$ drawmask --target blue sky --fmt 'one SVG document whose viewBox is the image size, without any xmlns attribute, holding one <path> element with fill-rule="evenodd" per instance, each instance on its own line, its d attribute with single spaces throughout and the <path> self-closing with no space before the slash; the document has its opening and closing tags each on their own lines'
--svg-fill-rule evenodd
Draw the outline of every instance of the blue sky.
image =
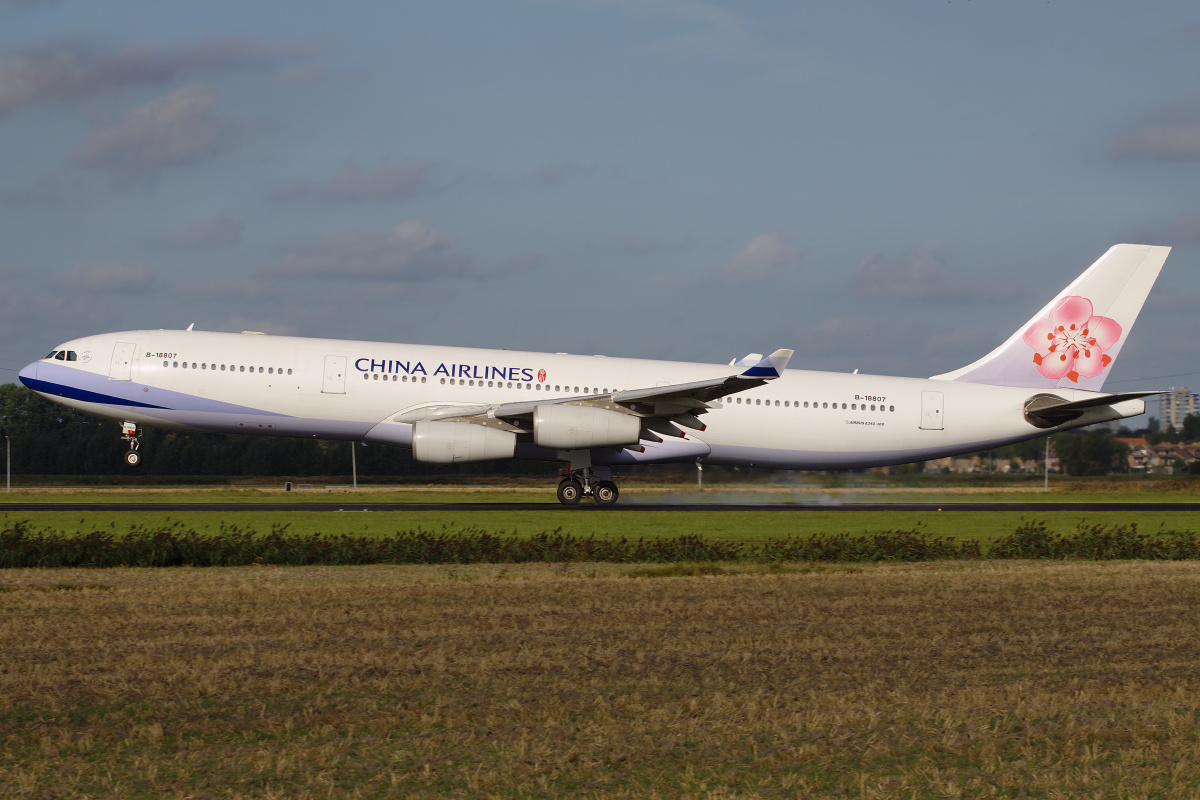
<svg viewBox="0 0 1200 800">
<path fill-rule="evenodd" d="M 1039 2 L 797 3 L 588 0 L 322 4 L 209 2 L 201 4 L 0 0 L 0 369 L 0 380 L 63 340 L 93 332 L 139 328 L 239 330 L 725 362 L 750 352 L 795 347 L 794 367 L 917 375 L 953 370 L 989 351 L 1114 242 L 1139 241 L 1176 247 L 1106 389 L 1200 385 L 1200 272 L 1200 12 L 1194 3 Z"/>
</svg>

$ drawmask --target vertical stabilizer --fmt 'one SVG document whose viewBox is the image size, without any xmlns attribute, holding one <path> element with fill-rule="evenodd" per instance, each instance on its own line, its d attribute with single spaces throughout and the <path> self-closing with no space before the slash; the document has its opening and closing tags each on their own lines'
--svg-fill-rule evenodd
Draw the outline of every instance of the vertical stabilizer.
<svg viewBox="0 0 1200 800">
<path fill-rule="evenodd" d="M 958 370 L 933 377 L 933 379 L 1046 389 L 1071 388 L 1100 391 L 1113 363 L 1117 357 L 1171 248 L 1163 246 L 1119 244 L 1114 246 L 1000 346 L 981 359 Z"/>
</svg>

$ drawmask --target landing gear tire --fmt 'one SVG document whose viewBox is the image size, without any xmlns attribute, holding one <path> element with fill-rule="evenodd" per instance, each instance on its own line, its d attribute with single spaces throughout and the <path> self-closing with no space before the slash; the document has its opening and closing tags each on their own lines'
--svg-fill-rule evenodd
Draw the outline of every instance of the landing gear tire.
<svg viewBox="0 0 1200 800">
<path fill-rule="evenodd" d="M 142 461 L 142 458 L 139 451 L 135 450 L 130 450 L 124 454 L 124 462 L 129 467 L 136 467 L 140 465 Z"/>
<path fill-rule="evenodd" d="M 583 486 L 576 480 L 572 479 L 568 479 L 561 482 L 558 487 L 557 493 L 559 501 L 564 504 L 569 505 L 577 504 L 581 501 L 583 494 Z"/>
<path fill-rule="evenodd" d="M 600 481 L 593 488 L 593 496 L 594 500 L 597 505 L 611 505 L 615 503 L 619 495 L 619 491 L 616 485 L 610 481 Z"/>
</svg>

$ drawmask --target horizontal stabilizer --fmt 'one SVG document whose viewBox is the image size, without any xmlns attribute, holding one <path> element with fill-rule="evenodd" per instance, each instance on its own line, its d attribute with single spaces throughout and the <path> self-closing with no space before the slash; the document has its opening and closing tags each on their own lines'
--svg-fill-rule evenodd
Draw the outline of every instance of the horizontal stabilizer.
<svg viewBox="0 0 1200 800">
<path fill-rule="evenodd" d="M 1090 410 L 1106 406 L 1112 406 L 1132 400 L 1142 400 L 1147 397 L 1164 394 L 1162 391 L 1139 391 L 1111 394 L 1105 394 L 1074 401 L 1068 401 L 1055 395 L 1043 394 L 1034 395 L 1026 402 L 1024 412 L 1027 421 L 1040 428 L 1056 427 L 1077 420 Z M 1120 414 L 1119 418 L 1131 414 Z M 1139 404 L 1144 410 L 1144 403 Z"/>
</svg>

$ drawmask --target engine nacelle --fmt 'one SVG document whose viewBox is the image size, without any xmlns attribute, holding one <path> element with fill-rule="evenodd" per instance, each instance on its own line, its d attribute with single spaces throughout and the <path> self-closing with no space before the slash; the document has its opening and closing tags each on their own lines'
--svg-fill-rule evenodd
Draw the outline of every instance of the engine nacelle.
<svg viewBox="0 0 1200 800">
<path fill-rule="evenodd" d="M 617 447 L 638 443 L 642 419 L 631 415 L 588 406 L 552 404 L 536 406 L 533 416 L 535 442 L 540 446 L 557 450 L 578 450 L 602 447 Z"/>
<path fill-rule="evenodd" d="M 510 459 L 514 456 L 516 441 L 515 433 L 468 423 L 422 420 L 414 423 L 412 445 L 414 458 L 419 462 L 446 464 L 505 459 Z"/>
</svg>

